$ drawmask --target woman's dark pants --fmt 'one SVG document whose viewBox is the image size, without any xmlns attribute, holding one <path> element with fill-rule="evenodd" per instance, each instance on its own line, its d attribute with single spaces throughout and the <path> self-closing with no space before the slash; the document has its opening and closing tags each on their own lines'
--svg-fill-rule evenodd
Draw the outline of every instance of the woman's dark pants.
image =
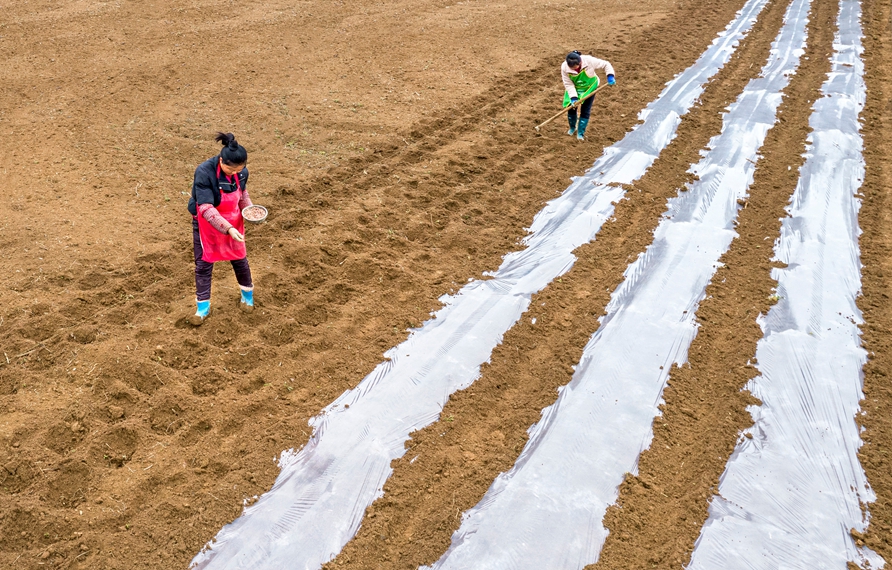
<svg viewBox="0 0 892 570">
<path fill-rule="evenodd" d="M 594 96 L 589 98 L 584 101 L 579 109 L 581 118 L 585 119 L 589 119 L 593 102 L 595 98 Z M 577 109 L 575 108 L 568 111 L 568 118 L 571 125 L 575 125 L 577 118 Z"/>
</svg>

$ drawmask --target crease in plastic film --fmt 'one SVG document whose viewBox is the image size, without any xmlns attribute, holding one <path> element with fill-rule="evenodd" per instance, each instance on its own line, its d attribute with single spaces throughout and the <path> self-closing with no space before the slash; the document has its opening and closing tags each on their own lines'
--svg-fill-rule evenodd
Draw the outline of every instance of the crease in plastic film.
<svg viewBox="0 0 892 570">
<path fill-rule="evenodd" d="M 404 454 L 404 444 L 410 433 L 434 422 L 450 394 L 471 384 L 503 335 L 528 307 L 531 296 L 570 268 L 575 260 L 572 250 L 592 240 L 625 192 L 619 185 L 640 178 L 675 135 L 678 124 L 703 91 L 705 83 L 726 63 L 741 38 L 748 32 L 767 0 L 750 0 L 693 66 L 674 79 L 640 116 L 643 121 L 604 154 L 558 198 L 550 202 L 533 220 L 524 250 L 508 254 L 490 280 L 470 282 L 455 295 L 442 297 L 445 306 L 403 343 L 384 354 L 391 360 L 382 363 L 354 389 L 346 392 L 309 423 L 315 431 L 303 449 L 283 452 L 278 461 L 282 470 L 272 489 L 223 529 L 190 563 L 194 569 L 317 568 L 334 557 L 357 532 L 364 510 L 382 494 L 382 486 L 391 473 L 390 462 Z"/>
<path fill-rule="evenodd" d="M 855 417 L 859 410 L 866 354 L 861 346 L 858 326 L 864 322 L 855 302 L 861 290 L 857 193 L 864 178 L 863 144 L 858 119 L 866 97 L 861 41 L 860 4 L 857 0 L 841 0 L 830 72 L 822 87 L 822 96 L 813 104 L 805 160 L 773 253 L 787 267 L 773 269 L 779 301 L 758 321 L 764 335 L 757 345 L 758 376 L 745 387 L 762 403 L 748 408 L 755 424 L 743 433 L 725 469 L 691 559 L 689 570 L 738 569 L 845 569 L 851 562 L 862 568 L 882 568 L 886 561 L 866 547 L 858 547 L 848 529 L 864 532 L 869 522 L 868 504 L 875 500 L 857 456 L 861 441 Z"/>
<path fill-rule="evenodd" d="M 607 533 L 601 522 L 608 506 L 614 503 L 625 474 L 636 471 L 639 454 L 653 439 L 652 427 L 671 365 L 684 363 L 696 330 L 694 312 L 705 293 L 705 289 L 736 234 L 733 228 L 740 207 L 737 201 L 747 197 L 759 151 L 769 130 L 774 126 L 781 95 L 798 66 L 806 40 L 810 0 L 792 0 L 760 77 L 750 81 L 724 115 L 721 134 L 712 138 L 701 161 L 691 169 L 700 178 L 668 203 L 665 215 L 655 231 L 652 245 L 624 271 L 626 279 L 614 292 L 600 327 L 588 342 L 570 383 L 562 389 L 555 404 L 544 409 L 541 420 L 530 430 L 530 439 L 512 469 L 498 476 L 479 505 L 466 512 L 447 552 L 430 568 L 437 570 L 489 569 L 536 570 L 543 568 L 578 569 L 596 562 Z"/>
</svg>

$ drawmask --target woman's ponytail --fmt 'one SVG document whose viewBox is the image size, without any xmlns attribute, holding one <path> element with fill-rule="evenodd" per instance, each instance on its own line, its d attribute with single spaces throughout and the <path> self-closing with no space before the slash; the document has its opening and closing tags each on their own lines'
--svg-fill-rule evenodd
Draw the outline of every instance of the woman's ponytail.
<svg viewBox="0 0 892 570">
<path fill-rule="evenodd" d="M 224 164 L 231 166 L 237 166 L 246 164 L 247 160 L 247 150 L 237 142 L 234 134 L 218 132 L 215 138 L 216 142 L 220 142 L 223 147 L 220 154 Z"/>
</svg>

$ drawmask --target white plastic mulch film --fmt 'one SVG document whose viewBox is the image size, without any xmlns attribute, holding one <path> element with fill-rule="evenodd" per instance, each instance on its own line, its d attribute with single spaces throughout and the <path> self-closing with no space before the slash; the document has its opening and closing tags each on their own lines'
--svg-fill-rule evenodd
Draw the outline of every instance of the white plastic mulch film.
<svg viewBox="0 0 892 570">
<path fill-rule="evenodd" d="M 699 179 L 669 202 L 667 211 L 655 232 L 653 244 L 625 271 L 626 279 L 613 295 L 599 329 L 589 341 L 571 382 L 562 389 L 555 404 L 545 409 L 541 421 L 530 430 L 530 439 L 513 468 L 497 478 L 480 503 L 466 513 L 448 551 L 432 567 L 438 570 L 580 568 L 597 561 L 607 532 L 601 523 L 607 507 L 615 501 L 625 473 L 635 472 L 639 455 L 652 439 L 652 425 L 672 363 L 683 364 L 696 330 L 694 314 L 722 255 L 735 237 L 734 224 L 740 207 L 737 202 L 747 197 L 760 147 L 775 121 L 782 94 L 798 65 L 805 45 L 810 0 L 793 0 L 760 77 L 750 81 L 725 115 L 721 134 L 712 139 L 702 161 L 691 168 Z"/>
<path fill-rule="evenodd" d="M 755 424 L 743 434 L 727 466 L 688 568 L 702 570 L 845 569 L 850 561 L 864 568 L 881 568 L 885 562 L 871 550 L 858 548 L 849 530 L 864 531 L 869 521 L 865 506 L 874 499 L 857 456 L 861 442 L 855 418 L 862 395 L 862 367 L 867 357 L 859 342 L 860 312 L 854 303 L 860 291 L 859 230 L 857 219 L 860 203 L 855 195 L 863 182 L 864 164 L 858 118 L 865 100 L 861 41 L 860 8 L 858 0 L 841 0 L 831 71 L 813 108 L 806 159 L 775 249 L 776 259 L 788 265 L 774 270 L 779 300 L 760 321 L 764 334 L 756 353 L 760 375 L 746 386 L 763 404 L 749 408 Z"/>
<path fill-rule="evenodd" d="M 749 0 L 735 19 L 691 68 L 679 75 L 640 115 L 642 122 L 622 140 L 606 150 L 585 175 L 575 179 L 561 197 L 551 202 L 534 218 L 525 250 L 507 255 L 491 279 L 471 282 L 455 295 L 441 298 L 446 306 L 405 341 L 385 354 L 388 358 L 354 389 L 345 393 L 310 422 L 315 432 L 301 451 L 283 453 L 279 461 L 282 470 L 272 489 L 223 530 L 191 562 L 194 569 L 262 569 L 273 568 L 316 569 L 334 557 L 356 533 L 366 508 L 382 494 L 382 486 L 391 473 L 390 461 L 403 455 L 409 434 L 435 421 L 450 394 L 471 384 L 503 335 L 528 307 L 531 296 L 570 268 L 575 260 L 572 250 L 592 240 L 625 192 L 620 185 L 640 178 L 675 135 L 680 119 L 693 105 L 708 82 L 728 60 L 744 35 L 748 32 L 768 0 Z"/>
</svg>

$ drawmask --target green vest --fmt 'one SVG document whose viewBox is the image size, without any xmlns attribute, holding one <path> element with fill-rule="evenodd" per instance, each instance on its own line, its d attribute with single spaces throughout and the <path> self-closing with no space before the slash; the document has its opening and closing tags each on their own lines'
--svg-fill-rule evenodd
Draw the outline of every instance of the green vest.
<svg viewBox="0 0 892 570">
<path fill-rule="evenodd" d="M 577 97 L 581 99 L 595 90 L 599 84 L 599 79 L 597 75 L 590 78 L 582 68 L 578 74 L 569 74 L 569 77 L 576 88 L 577 92 Z M 569 93 L 565 91 L 563 99 L 563 106 L 565 107 L 570 105 L 570 98 Z"/>
</svg>

